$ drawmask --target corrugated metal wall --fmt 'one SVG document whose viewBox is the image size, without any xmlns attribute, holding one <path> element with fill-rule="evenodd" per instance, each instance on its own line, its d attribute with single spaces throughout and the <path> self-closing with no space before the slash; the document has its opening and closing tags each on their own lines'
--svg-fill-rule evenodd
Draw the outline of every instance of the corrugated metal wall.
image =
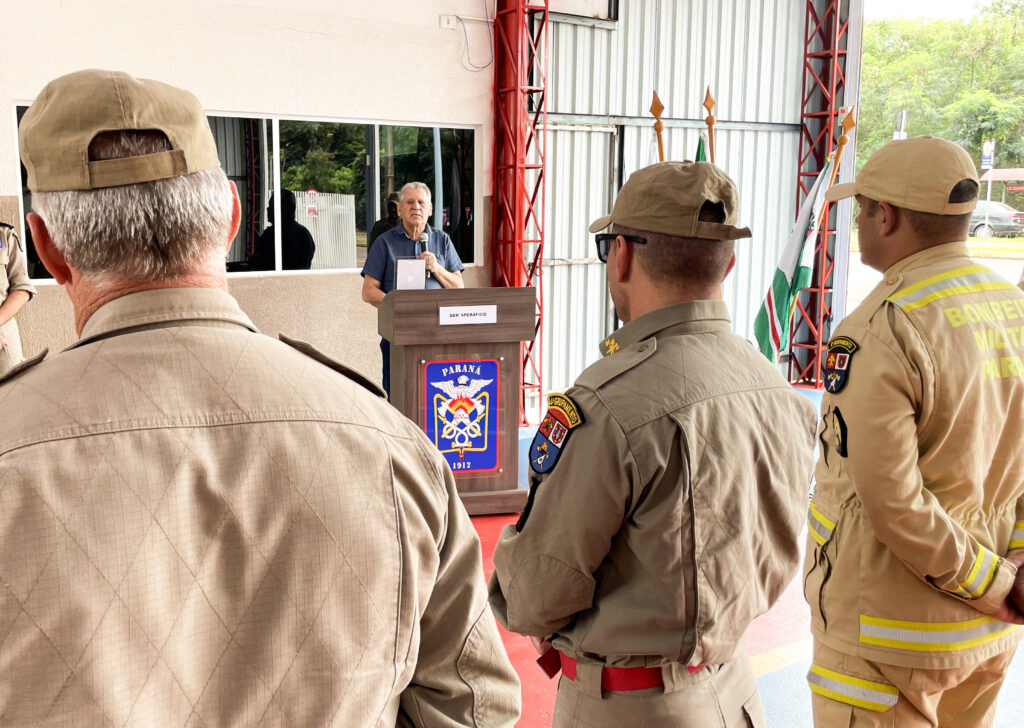
<svg viewBox="0 0 1024 728">
<path fill-rule="evenodd" d="M 597 261 L 589 221 L 610 211 L 618 186 L 635 170 L 650 163 L 653 119 L 648 112 L 655 89 L 665 105 L 667 159 L 693 158 L 705 111 L 701 105 L 708 84 L 718 102 L 716 135 L 717 163 L 737 182 L 741 201 L 741 223 L 750 226 L 754 239 L 737 243 L 738 265 L 727 281 L 724 294 L 733 316 L 735 332 L 751 339 L 754 319 L 794 218 L 805 0 L 625 0 L 617 23 L 551 22 L 548 124 L 547 197 L 544 276 L 545 316 L 544 349 L 545 391 L 565 390 L 580 371 L 599 357 L 598 344 L 615 325 L 606 288 L 604 266 Z"/>
</svg>

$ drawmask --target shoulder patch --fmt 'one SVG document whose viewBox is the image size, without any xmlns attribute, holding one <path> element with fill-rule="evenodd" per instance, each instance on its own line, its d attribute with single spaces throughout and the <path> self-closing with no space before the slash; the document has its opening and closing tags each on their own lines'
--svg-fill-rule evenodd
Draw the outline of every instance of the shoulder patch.
<svg viewBox="0 0 1024 728">
<path fill-rule="evenodd" d="M 836 442 L 836 451 L 838 455 L 844 458 L 848 457 L 848 432 L 846 424 L 839 407 L 835 407 L 833 413 L 833 420 L 832 424 Z"/>
<path fill-rule="evenodd" d="M 844 336 L 836 336 L 829 341 L 824 374 L 825 380 L 825 389 L 830 393 L 838 393 L 845 387 L 854 352 L 859 348 L 857 343 L 851 338 Z"/>
<path fill-rule="evenodd" d="M 44 349 L 34 357 L 24 360 L 0 376 L 0 385 L 12 379 L 22 372 L 33 367 L 44 360 L 48 353 L 48 349 Z"/>
<path fill-rule="evenodd" d="M 307 356 L 342 374 L 381 398 L 386 398 L 385 391 L 374 382 L 359 372 L 330 357 L 316 349 L 308 343 L 292 339 L 283 334 L 279 334 L 279 340 Z"/>
<path fill-rule="evenodd" d="M 576 381 L 576 385 L 596 390 L 616 377 L 631 369 L 654 354 L 657 348 L 656 338 L 652 337 L 626 348 L 620 349 L 612 356 L 607 356 L 597 361 L 581 373 Z"/>
<path fill-rule="evenodd" d="M 575 402 L 565 394 L 549 394 L 548 399 L 549 407 L 534 438 L 529 451 L 530 466 L 533 471 L 539 474 L 547 473 L 554 467 L 573 429 L 586 421 Z"/>
</svg>

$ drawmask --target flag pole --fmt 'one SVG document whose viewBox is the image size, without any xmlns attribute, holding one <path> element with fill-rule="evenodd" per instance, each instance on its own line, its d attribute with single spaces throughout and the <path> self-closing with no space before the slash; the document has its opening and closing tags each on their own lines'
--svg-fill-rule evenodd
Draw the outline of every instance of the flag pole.
<svg viewBox="0 0 1024 728">
<path fill-rule="evenodd" d="M 657 138 L 659 158 L 659 162 L 665 162 L 665 155 L 663 141 L 663 131 L 665 126 L 661 119 L 661 115 L 665 108 L 659 98 L 656 89 L 653 94 L 652 104 L 650 110 L 655 119 L 653 127 Z"/>
<path fill-rule="evenodd" d="M 716 106 L 716 101 L 710 91 L 710 86 L 708 86 L 703 104 L 709 115 L 705 118 L 708 130 L 708 144 L 709 160 L 713 165 L 715 162 L 715 152 L 714 125 L 716 122 L 714 115 L 714 110 Z"/>
<path fill-rule="evenodd" d="M 854 118 L 854 110 L 852 107 L 842 122 L 842 133 L 838 139 L 838 145 L 835 154 L 835 161 L 831 173 L 831 178 L 829 182 L 829 188 L 834 183 L 838 173 L 839 165 L 843 155 L 844 149 L 849 141 L 849 133 L 856 125 Z"/>
</svg>

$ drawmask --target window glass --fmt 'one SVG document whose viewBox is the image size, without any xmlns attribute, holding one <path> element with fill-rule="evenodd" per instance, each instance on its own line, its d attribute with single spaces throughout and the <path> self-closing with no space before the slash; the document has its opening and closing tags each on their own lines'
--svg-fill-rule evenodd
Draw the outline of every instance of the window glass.
<svg viewBox="0 0 1024 728">
<path fill-rule="evenodd" d="M 227 270 L 231 272 L 251 269 L 258 240 L 266 225 L 265 207 L 273 187 L 273 181 L 270 161 L 272 157 L 272 125 L 269 119 L 209 116 L 208 118 L 218 151 L 219 158 L 228 178 L 235 183 L 241 206 L 241 220 L 238 232 L 230 248 L 227 259 Z"/>
<path fill-rule="evenodd" d="M 389 215 L 388 196 L 409 181 L 423 181 L 431 190 L 434 209 L 430 224 L 449 234 L 463 263 L 474 261 L 474 132 L 470 129 L 399 126 L 223 116 L 208 117 L 224 171 L 237 187 L 241 208 L 241 224 L 227 256 L 227 272 L 321 269 L 351 269 L 363 266 L 369 230 L 385 230 L 398 223 L 397 216 Z M 39 261 L 27 225 L 23 225 L 29 275 L 36 279 L 51 277 Z M 21 165 L 23 210 L 32 211 L 25 167 Z M 280 153 L 279 180 L 275 180 L 274 148 Z M 278 209 L 284 222 L 280 227 L 274 224 Z M 18 123 L 28 107 L 18 106 Z M 278 184 L 282 190 L 280 202 L 274 198 Z"/>
</svg>

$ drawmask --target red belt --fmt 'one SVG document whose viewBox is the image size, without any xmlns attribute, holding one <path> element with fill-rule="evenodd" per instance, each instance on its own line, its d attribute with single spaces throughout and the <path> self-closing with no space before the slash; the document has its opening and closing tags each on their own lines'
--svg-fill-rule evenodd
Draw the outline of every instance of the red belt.
<svg viewBox="0 0 1024 728">
<path fill-rule="evenodd" d="M 603 667 L 601 673 L 601 691 L 629 691 L 649 689 L 663 686 L 662 669 L 658 667 Z M 567 679 L 575 681 L 577 673 L 577 661 L 559 651 L 561 670 Z M 704 666 L 687 666 L 687 671 L 691 674 L 701 671 Z"/>
</svg>

